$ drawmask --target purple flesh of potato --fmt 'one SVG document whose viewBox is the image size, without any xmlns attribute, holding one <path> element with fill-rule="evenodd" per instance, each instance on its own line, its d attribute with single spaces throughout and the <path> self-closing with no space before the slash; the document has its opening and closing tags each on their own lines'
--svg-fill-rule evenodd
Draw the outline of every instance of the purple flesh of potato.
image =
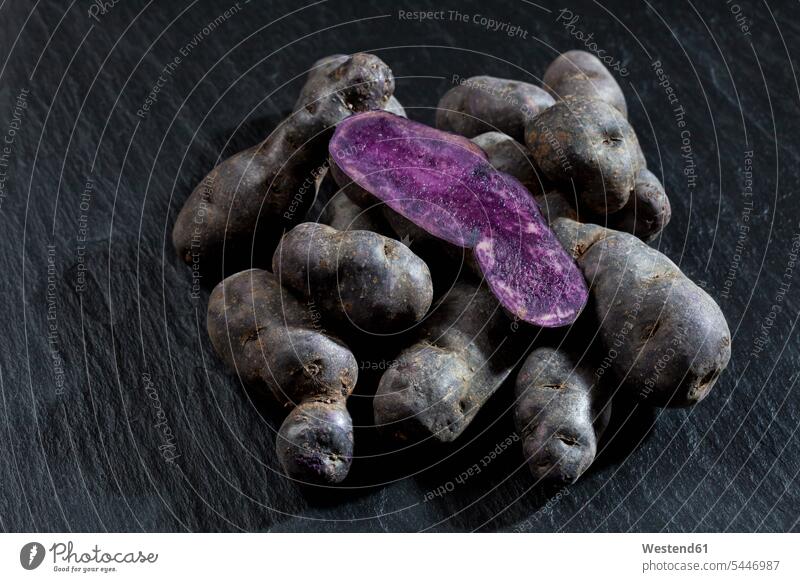
<svg viewBox="0 0 800 582">
<path fill-rule="evenodd" d="M 588 291 L 584 278 L 574 261 L 564 250 L 546 223 L 533 197 L 518 180 L 493 168 L 482 151 L 468 139 L 381 111 L 354 115 L 340 123 L 329 145 L 330 154 L 339 169 L 360 186 L 383 201 L 391 208 L 433 235 L 457 246 L 473 249 L 475 258 L 496 297 L 507 310 L 524 321 L 543 327 L 556 327 L 570 324 L 576 319 L 587 301 Z"/>
</svg>

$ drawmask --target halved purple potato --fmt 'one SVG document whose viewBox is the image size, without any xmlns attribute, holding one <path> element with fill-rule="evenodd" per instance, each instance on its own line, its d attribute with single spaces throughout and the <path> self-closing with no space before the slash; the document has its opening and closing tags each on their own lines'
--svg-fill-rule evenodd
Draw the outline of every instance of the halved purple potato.
<svg viewBox="0 0 800 582">
<path fill-rule="evenodd" d="M 469 140 L 381 111 L 357 114 L 339 125 L 329 145 L 330 154 L 338 169 L 364 189 L 383 201 L 392 209 L 433 235 L 457 246 L 473 249 L 475 258 L 493 293 L 509 312 L 524 321 L 543 327 L 557 327 L 572 323 L 584 307 L 588 294 L 586 283 L 572 258 L 565 252 L 544 220 L 534 199 L 518 180 L 493 168 L 480 148 Z"/>
</svg>

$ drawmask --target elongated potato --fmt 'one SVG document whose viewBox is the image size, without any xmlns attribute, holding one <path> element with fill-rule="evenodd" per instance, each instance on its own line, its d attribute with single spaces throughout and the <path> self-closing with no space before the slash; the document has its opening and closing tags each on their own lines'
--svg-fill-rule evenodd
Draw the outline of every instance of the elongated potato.
<svg viewBox="0 0 800 582">
<path fill-rule="evenodd" d="M 627 117 L 627 108 L 624 96 L 621 88 L 610 72 L 595 55 L 581 50 L 572 50 L 562 54 L 551 63 L 545 73 L 543 79 L 544 87 L 557 99 L 562 99 L 566 97 L 585 97 L 599 99 L 616 108 L 623 116 Z"/>
<path fill-rule="evenodd" d="M 331 318 L 341 327 L 355 326 L 359 330 L 372 333 L 389 334 L 405 331 L 423 318 L 431 305 L 433 292 L 429 269 L 424 262 L 400 242 L 370 231 L 352 231 L 342 232 L 322 224 L 304 223 L 293 229 L 283 237 L 273 258 L 273 270 L 282 284 L 318 304 L 322 316 Z"/>
<path fill-rule="evenodd" d="M 224 258 L 226 273 L 251 265 L 251 256 L 258 262 L 268 262 L 283 230 L 301 221 L 314 198 L 316 180 L 325 168 L 327 142 L 335 125 L 355 112 L 379 109 L 387 105 L 394 89 L 394 81 L 390 69 L 377 57 L 362 52 L 351 56 L 335 55 L 318 61 L 314 66 L 290 116 L 275 129 L 265 141 L 225 160 L 212 170 L 190 195 L 179 214 L 173 232 L 173 242 L 179 256 L 188 264 L 213 277 L 220 276 Z"/>
<path fill-rule="evenodd" d="M 471 138 L 488 131 L 500 131 L 521 142 L 523 141 L 526 123 L 554 103 L 553 98 L 543 89 L 530 83 L 487 76 L 479 76 L 461 80 L 457 86 L 451 89 L 440 99 L 437 110 L 436 128 Z"/>
<path fill-rule="evenodd" d="M 591 224 L 582 224 L 562 216 L 550 224 L 563 246 L 575 257 L 590 286 L 590 302 L 596 315 L 600 335 L 614 378 L 629 396 L 659 406 L 688 406 L 698 403 L 706 396 L 728 363 L 731 353 L 731 336 L 725 317 L 716 302 L 702 289 L 690 280 L 671 260 L 632 235 Z"/>
<path fill-rule="evenodd" d="M 490 291 L 484 285 L 463 281 L 455 285 L 421 326 L 418 342 L 402 351 L 395 366 L 385 372 L 380 382 L 373 404 L 375 423 L 397 441 L 416 441 L 430 438 L 438 442 L 448 442 L 457 438 L 467 427 L 485 402 L 505 380 L 524 353 L 527 336 L 504 313 Z"/>
<path fill-rule="evenodd" d="M 207 320 L 208 332 L 215 350 L 230 369 L 236 371 L 245 384 L 269 392 L 283 406 L 294 407 L 280 428 L 276 445 L 278 458 L 287 474 L 298 481 L 317 484 L 338 483 L 346 477 L 352 460 L 353 446 L 352 421 L 346 407 L 346 400 L 356 384 L 359 369 L 354 356 L 344 344 L 319 330 L 312 316 L 291 293 L 281 288 L 275 276 L 263 270 L 251 269 L 226 278 L 216 286 L 210 297 Z"/>
<path fill-rule="evenodd" d="M 599 387 L 593 372 L 563 350 L 547 347 L 535 349 L 528 357 L 517 376 L 516 385 L 515 424 L 522 441 L 523 453 L 531 471 L 537 480 L 569 484 L 575 482 L 594 461 L 599 441 L 610 419 L 611 405 L 608 392 Z"/>
</svg>

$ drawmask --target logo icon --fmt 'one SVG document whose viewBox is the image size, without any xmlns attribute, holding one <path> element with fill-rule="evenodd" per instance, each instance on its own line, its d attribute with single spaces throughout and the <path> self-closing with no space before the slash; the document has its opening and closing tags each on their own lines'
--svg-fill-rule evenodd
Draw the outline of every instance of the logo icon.
<svg viewBox="0 0 800 582">
<path fill-rule="evenodd" d="M 45 557 L 45 549 L 43 545 L 37 542 L 30 542 L 23 546 L 20 552 L 20 562 L 23 568 L 27 570 L 33 570 L 40 566 Z"/>
</svg>

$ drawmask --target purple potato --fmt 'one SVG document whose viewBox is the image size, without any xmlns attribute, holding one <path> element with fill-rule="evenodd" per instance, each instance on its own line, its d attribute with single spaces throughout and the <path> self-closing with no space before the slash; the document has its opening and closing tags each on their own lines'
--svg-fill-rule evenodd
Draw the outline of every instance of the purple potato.
<svg viewBox="0 0 800 582">
<path fill-rule="evenodd" d="M 213 346 L 230 370 L 235 371 L 246 385 L 271 394 L 283 407 L 294 407 L 280 428 L 276 445 L 279 460 L 288 476 L 304 483 L 328 484 L 341 482 L 347 475 L 353 455 L 352 422 L 345 404 L 357 381 L 358 367 L 354 356 L 344 344 L 320 330 L 312 311 L 304 307 L 289 291 L 282 288 L 274 275 L 263 270 L 251 269 L 226 278 L 216 286 L 210 297 L 207 318 L 207 328 Z"/>
<path fill-rule="evenodd" d="M 436 128 L 471 138 L 485 132 L 496 131 L 504 133 L 521 142 L 523 141 L 526 123 L 554 103 L 553 98 L 544 90 L 538 86 L 523 82 L 486 76 L 479 76 L 461 80 L 461 84 L 449 90 L 439 101 L 436 117 Z"/>
<path fill-rule="evenodd" d="M 432 235 L 458 247 L 472 249 L 476 263 L 498 300 L 512 315 L 537 326 L 558 327 L 572 323 L 584 307 L 588 292 L 580 272 L 549 229 L 531 195 L 518 180 L 493 168 L 480 148 L 467 139 L 383 112 L 370 112 L 353 116 L 339 125 L 328 147 L 338 169 L 361 188 L 384 202 L 393 210 Z"/>
</svg>

